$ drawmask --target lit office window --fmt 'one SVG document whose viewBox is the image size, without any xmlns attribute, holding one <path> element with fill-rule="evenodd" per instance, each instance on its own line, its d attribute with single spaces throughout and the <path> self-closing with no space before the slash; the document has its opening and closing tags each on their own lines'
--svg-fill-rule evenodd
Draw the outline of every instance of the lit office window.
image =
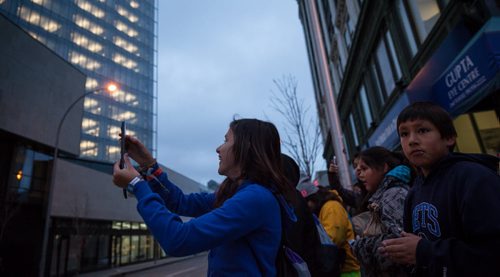
<svg viewBox="0 0 500 277">
<path fill-rule="evenodd" d="M 118 46 L 131 53 L 136 53 L 138 49 L 139 48 L 135 45 L 117 36 L 116 35 L 113 39 L 114 44 Z"/>
<path fill-rule="evenodd" d="M 80 144 L 80 151 L 82 156 L 85 156 L 94 157 L 98 155 L 98 151 L 97 144 L 94 142 L 86 140 L 82 140 Z"/>
<path fill-rule="evenodd" d="M 143 260 L 147 260 L 148 258 L 147 254 L 148 252 L 148 242 L 147 237 L 149 236 L 143 235 L 140 236 L 140 241 L 139 246 L 140 244 L 139 255 L 139 259 Z M 142 223 L 141 226 L 142 228 Z"/>
<path fill-rule="evenodd" d="M 85 86 L 87 91 L 93 90 L 94 89 L 98 87 L 98 81 L 96 79 L 89 77 L 87 77 Z"/>
<path fill-rule="evenodd" d="M 123 56 L 119 54 L 114 54 L 113 57 L 113 61 L 125 67 L 130 69 L 134 69 L 137 67 L 137 63 L 134 61 Z"/>
<path fill-rule="evenodd" d="M 89 39 L 85 36 L 74 32 L 71 33 L 71 38 L 74 43 L 92 52 L 96 53 L 100 53 L 103 48 L 101 44 Z"/>
<path fill-rule="evenodd" d="M 121 133 L 121 129 L 120 126 L 114 126 L 110 125 L 112 126 L 108 126 L 107 131 L 107 136 L 113 139 L 118 139 L 120 138 L 119 135 Z"/>
<path fill-rule="evenodd" d="M 85 134 L 88 134 L 94 136 L 99 136 L 99 125 L 97 121 L 88 118 L 84 118 L 82 121 L 82 129 Z"/>
<path fill-rule="evenodd" d="M 110 125 L 108 126 L 107 135 L 112 139 L 120 139 L 120 133 L 121 131 L 120 126 L 116 126 Z M 135 137 L 136 132 L 129 129 L 127 131 L 127 135 Z"/>
<path fill-rule="evenodd" d="M 79 15 L 74 15 L 73 19 L 74 19 L 75 24 L 76 24 L 80 27 L 85 29 L 97 35 L 101 35 L 104 31 L 104 29 L 98 25 Z"/>
<path fill-rule="evenodd" d="M 38 13 L 29 9 L 22 5 L 19 9 L 19 14 L 20 18 L 21 18 L 27 22 L 31 23 L 31 24 L 39 26 L 45 30 L 45 31 L 53 33 L 60 29 L 61 25 L 57 21 L 53 20 L 41 15 Z"/>
<path fill-rule="evenodd" d="M 412 1 L 407 1 L 409 7 L 413 18 L 414 23 L 416 28 L 421 42 L 423 42 L 437 21 L 440 15 L 440 10 L 438 5 L 437 0 L 414 0 Z"/>
<path fill-rule="evenodd" d="M 122 16 L 126 18 L 131 22 L 134 23 L 138 21 L 138 17 L 130 12 L 126 9 L 119 5 L 116 5 L 116 9 L 118 13 Z"/>
<path fill-rule="evenodd" d="M 126 92 L 122 90 L 118 90 L 120 91 L 117 91 L 112 95 L 113 99 L 114 99 L 119 102 L 129 104 L 127 105 L 135 106 L 139 105 L 139 102 L 136 96 L 131 93 Z"/>
<path fill-rule="evenodd" d="M 105 15 L 104 11 L 101 9 L 91 4 L 87 1 L 83 0 L 75 0 L 75 4 L 80 8 L 83 10 L 84 10 L 98 18 L 103 18 Z"/>
<path fill-rule="evenodd" d="M 35 12 L 31 12 L 31 10 L 30 9 L 25 7 L 26 6 L 21 6 L 19 10 L 19 16 L 24 20 L 32 24 L 37 25 L 39 24 L 40 16 L 39 14 Z"/>
<path fill-rule="evenodd" d="M 139 3 L 136 1 L 131 1 L 130 4 L 131 7 L 134 8 L 138 8 L 139 7 Z"/>
<path fill-rule="evenodd" d="M 101 112 L 101 108 L 98 101 L 94 99 L 86 97 L 84 101 L 84 109 L 89 112 L 95 114 L 100 114 Z"/>
<path fill-rule="evenodd" d="M 136 262 L 140 260 L 139 253 L 139 236 L 135 235 L 131 236 L 131 262 Z"/>
<path fill-rule="evenodd" d="M 494 110 L 486 110 L 477 112 L 463 114 L 454 119 L 454 125 L 458 134 L 457 141 L 457 148 L 460 152 L 477 153 L 486 153 L 494 156 L 498 154 L 500 150 L 500 124 Z"/>
<path fill-rule="evenodd" d="M 372 113 L 369 101 L 367 95 L 366 90 L 364 85 L 362 85 L 359 93 L 361 104 L 363 110 L 362 115 L 363 113 L 366 124 L 365 128 L 369 128 L 371 123 L 373 122 Z"/>
<path fill-rule="evenodd" d="M 130 261 L 130 236 L 121 236 L 121 251 L 120 263 L 122 264 L 129 263 Z"/>
<path fill-rule="evenodd" d="M 112 138 L 113 139 L 119 139 L 121 130 L 119 126 L 115 126 L 111 125 L 112 126 L 108 126 L 108 129 L 107 133 L 108 137 Z M 127 131 L 127 135 L 134 137 L 135 137 L 136 133 L 135 131 L 128 129 Z"/>
<path fill-rule="evenodd" d="M 60 29 L 61 25 L 55 21 L 44 16 L 41 16 L 40 20 L 40 24 L 39 26 L 43 28 L 45 30 L 51 33 L 55 32 Z"/>
<path fill-rule="evenodd" d="M 39 39 L 39 35 L 31 31 L 28 31 L 28 32 L 33 38 L 38 40 Z"/>
<path fill-rule="evenodd" d="M 116 146 L 107 146 L 106 149 L 107 147 L 107 152 L 110 157 L 117 156 L 120 154 L 120 148 Z"/>
<path fill-rule="evenodd" d="M 115 23 L 115 27 L 120 31 L 126 34 L 131 37 L 136 37 L 138 34 L 138 32 L 134 29 L 130 27 L 124 23 L 120 21 L 116 20 Z"/>
<path fill-rule="evenodd" d="M 86 56 L 75 51 L 70 51 L 69 55 L 69 59 L 71 63 L 78 65 L 86 69 L 91 70 L 95 70 L 100 68 L 101 64 L 98 62 Z"/>
<path fill-rule="evenodd" d="M 129 111 L 122 111 L 122 112 L 115 114 L 112 118 L 119 121 L 124 121 L 126 120 L 132 122 L 130 123 L 134 123 L 136 118 L 136 113 Z"/>
<path fill-rule="evenodd" d="M 46 39 L 43 37 L 31 31 L 28 31 L 29 34 L 34 38 L 40 42 L 44 44 L 48 44 Z"/>
<path fill-rule="evenodd" d="M 118 230 L 122 229 L 122 222 L 118 221 L 113 221 L 112 224 L 112 229 Z"/>
<path fill-rule="evenodd" d="M 497 116 L 496 112 L 493 110 L 486 110 L 473 113 L 474 119 L 476 124 L 475 128 L 478 130 L 477 134 L 478 134 L 482 143 L 485 153 L 492 155 L 498 155 L 500 152 L 500 123 Z"/>
</svg>

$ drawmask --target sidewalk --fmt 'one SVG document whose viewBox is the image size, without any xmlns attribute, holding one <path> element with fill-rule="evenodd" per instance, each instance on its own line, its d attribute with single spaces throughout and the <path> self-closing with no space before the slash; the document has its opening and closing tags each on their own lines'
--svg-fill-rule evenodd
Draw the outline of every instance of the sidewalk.
<svg viewBox="0 0 500 277">
<path fill-rule="evenodd" d="M 187 259 L 190 259 L 196 256 L 203 255 L 207 254 L 204 252 L 199 254 L 182 257 L 169 257 L 153 261 L 136 264 L 125 266 L 118 267 L 104 270 L 92 272 L 81 274 L 78 276 L 87 277 L 101 277 L 116 276 L 120 276 L 124 275 L 128 273 L 132 273 L 145 270 L 152 268 L 174 263 Z"/>
</svg>

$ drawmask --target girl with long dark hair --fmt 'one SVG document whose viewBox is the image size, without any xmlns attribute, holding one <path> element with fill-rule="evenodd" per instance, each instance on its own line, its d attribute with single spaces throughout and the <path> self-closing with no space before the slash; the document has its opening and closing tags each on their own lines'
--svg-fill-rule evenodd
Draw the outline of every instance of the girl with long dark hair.
<svg viewBox="0 0 500 277">
<path fill-rule="evenodd" d="M 357 169 L 359 178 L 363 183 L 368 192 L 373 194 L 369 200 L 369 207 L 371 214 L 371 221 L 361 234 L 361 238 L 352 242 L 352 248 L 358 259 L 364 271 L 364 276 L 407 276 L 405 268 L 392 262 L 377 251 L 380 244 L 384 239 L 398 237 L 402 231 L 403 223 L 403 214 L 404 202 L 409 189 L 412 177 L 412 171 L 406 160 L 402 154 L 396 152 L 392 152 L 383 147 L 376 146 L 366 149 L 360 153 Z"/>
</svg>

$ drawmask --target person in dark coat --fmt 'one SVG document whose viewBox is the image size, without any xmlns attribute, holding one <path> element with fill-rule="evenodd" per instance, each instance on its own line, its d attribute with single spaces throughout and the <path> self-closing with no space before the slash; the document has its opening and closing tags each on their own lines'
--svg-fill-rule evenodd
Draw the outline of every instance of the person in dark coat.
<svg viewBox="0 0 500 277">
<path fill-rule="evenodd" d="M 288 179 L 290 184 L 294 184 L 294 189 L 297 196 L 297 201 L 293 206 L 297 221 L 290 230 L 287 230 L 289 247 L 301 256 L 307 264 L 312 276 L 322 276 L 318 269 L 316 262 L 316 251 L 313 246 L 319 244 L 319 239 L 312 213 L 310 212 L 306 202 L 301 195 L 299 191 L 295 190 L 295 185 L 298 184 L 300 177 L 300 169 L 296 162 L 290 157 L 282 153 L 283 173 Z"/>
</svg>

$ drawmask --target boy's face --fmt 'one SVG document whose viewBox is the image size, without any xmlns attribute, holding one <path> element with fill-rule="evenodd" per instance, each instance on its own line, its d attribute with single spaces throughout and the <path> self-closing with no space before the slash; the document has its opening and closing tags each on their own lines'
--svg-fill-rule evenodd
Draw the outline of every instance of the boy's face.
<svg viewBox="0 0 500 277">
<path fill-rule="evenodd" d="M 455 144 L 456 137 L 448 138 L 442 138 L 440 132 L 434 124 L 427 120 L 416 119 L 412 121 L 407 121 L 400 124 L 398 128 L 402 148 L 405 155 L 411 163 L 420 168 L 425 176 L 427 176 L 434 165 L 437 162 L 449 153 L 449 147 Z"/>
</svg>

